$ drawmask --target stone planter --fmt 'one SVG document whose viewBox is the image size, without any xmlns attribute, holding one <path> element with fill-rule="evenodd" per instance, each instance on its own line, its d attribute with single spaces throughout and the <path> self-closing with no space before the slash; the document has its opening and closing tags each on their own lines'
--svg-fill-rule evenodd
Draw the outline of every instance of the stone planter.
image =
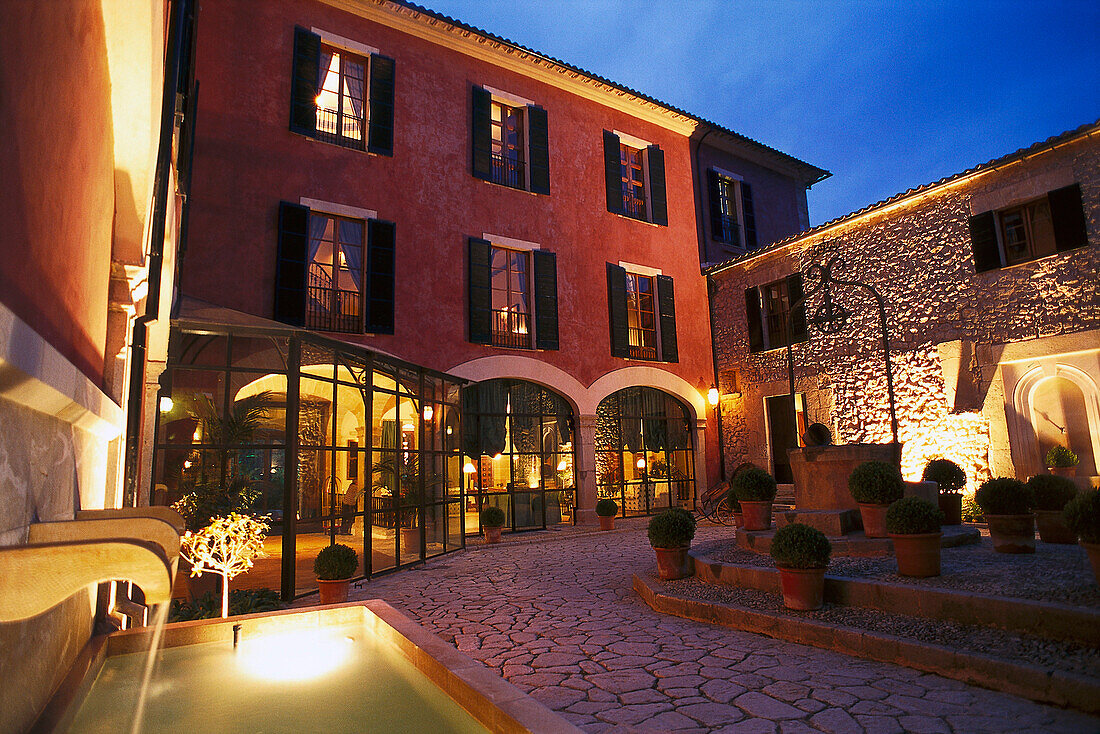
<svg viewBox="0 0 1100 734">
<path fill-rule="evenodd" d="M 419 554 L 420 548 L 421 533 L 420 528 L 416 527 L 406 528 L 404 527 L 400 529 L 400 536 L 402 552 L 403 556 L 410 551 Z"/>
<path fill-rule="evenodd" d="M 1085 550 L 1088 556 L 1093 572 L 1097 584 L 1100 585 L 1100 543 L 1089 543 L 1081 540 L 1080 544 Z"/>
<path fill-rule="evenodd" d="M 329 580 L 317 579 L 320 599 L 320 604 L 324 605 L 331 604 L 343 603 L 348 601 L 350 579 L 343 579 Z"/>
<path fill-rule="evenodd" d="M 1034 510 L 1036 527 L 1042 542 L 1052 544 L 1073 544 L 1077 542 L 1077 537 L 1067 526 L 1063 512 L 1059 510 Z"/>
<path fill-rule="evenodd" d="M 733 525 L 735 529 L 740 528 L 744 526 L 744 522 L 743 513 L 739 511 L 736 511 L 732 513 L 733 515 Z"/>
<path fill-rule="evenodd" d="M 1003 553 L 1035 553 L 1034 517 L 1030 515 L 987 515 L 986 518 L 995 551 Z"/>
<path fill-rule="evenodd" d="M 780 586 L 785 606 L 790 609 L 797 610 L 813 610 L 820 609 L 823 605 L 824 584 L 825 568 L 800 569 L 779 567 Z"/>
<path fill-rule="evenodd" d="M 492 527 L 484 526 L 483 530 L 486 544 L 496 544 L 501 542 L 502 527 Z"/>
<path fill-rule="evenodd" d="M 1077 466 L 1073 466 L 1071 467 L 1048 467 L 1049 472 L 1054 475 L 1072 479 L 1076 476 Z"/>
<path fill-rule="evenodd" d="M 942 532 L 922 534 L 889 534 L 894 546 L 899 575 L 920 578 L 939 576 L 941 572 L 941 544 Z"/>
<path fill-rule="evenodd" d="M 938 495 L 938 504 L 939 508 L 944 514 L 943 525 L 960 525 L 962 521 L 962 497 L 961 493 L 942 493 Z"/>
<path fill-rule="evenodd" d="M 750 501 L 742 500 L 740 502 L 742 509 L 743 523 L 745 531 L 765 531 L 771 529 L 772 519 L 772 501 Z"/>
<path fill-rule="evenodd" d="M 689 545 L 678 548 L 654 548 L 657 559 L 659 577 L 664 580 L 673 580 L 688 577 L 694 575 L 694 560 L 688 555 Z"/>
<path fill-rule="evenodd" d="M 600 528 L 602 531 L 613 530 L 615 525 L 615 516 L 598 516 Z"/>
<path fill-rule="evenodd" d="M 885 517 L 888 505 L 859 503 L 860 512 L 866 538 L 886 538 Z"/>
</svg>

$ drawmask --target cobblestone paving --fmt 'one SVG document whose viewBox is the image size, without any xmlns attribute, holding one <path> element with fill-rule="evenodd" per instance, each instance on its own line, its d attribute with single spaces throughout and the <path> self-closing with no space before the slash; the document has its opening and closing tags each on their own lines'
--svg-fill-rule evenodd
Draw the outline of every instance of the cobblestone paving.
<svg viewBox="0 0 1100 734">
<path fill-rule="evenodd" d="M 479 547 L 428 562 L 425 566 L 372 581 L 352 591 L 355 598 L 383 598 L 473 658 L 478 659 L 587 732 L 653 731 L 774 733 L 823 732 L 922 732 L 1062 732 L 1082 734 L 1100 733 L 1100 719 L 1039 704 L 893 665 L 866 661 L 833 652 L 658 614 L 645 605 L 630 588 L 631 573 L 656 569 L 641 520 L 625 522 L 629 529 L 610 533 L 549 533 L 521 536 L 502 546 Z M 700 526 L 697 541 L 718 538 L 729 529 Z"/>
</svg>

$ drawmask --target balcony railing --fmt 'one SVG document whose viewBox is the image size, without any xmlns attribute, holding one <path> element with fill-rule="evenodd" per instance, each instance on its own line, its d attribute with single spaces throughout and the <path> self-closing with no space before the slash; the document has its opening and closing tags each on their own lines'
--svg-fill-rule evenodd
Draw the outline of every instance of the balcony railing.
<svg viewBox="0 0 1100 734">
<path fill-rule="evenodd" d="M 338 111 L 321 108 L 317 108 L 316 139 L 341 146 L 362 150 L 365 146 L 365 137 L 363 133 L 363 119 L 346 114 L 340 115 Z"/>
<path fill-rule="evenodd" d="M 323 331 L 349 333 L 358 333 L 362 331 L 361 318 L 361 295 L 358 291 L 334 290 L 330 287 L 310 285 L 308 292 L 307 328 Z"/>
<path fill-rule="evenodd" d="M 505 308 L 500 310 L 494 309 L 492 319 L 492 345 L 497 346 L 516 348 L 530 348 L 530 339 L 529 318 L 528 314 Z"/>
<path fill-rule="evenodd" d="M 628 327 L 628 334 L 629 356 L 634 359 L 657 360 L 657 351 L 655 346 L 656 340 L 656 334 L 655 330 L 649 330 L 636 327 Z"/>
<path fill-rule="evenodd" d="M 727 215 L 718 215 L 713 223 L 715 230 L 713 233 L 714 238 L 722 242 L 736 246 L 741 246 L 740 226 L 734 217 Z"/>
<path fill-rule="evenodd" d="M 514 156 L 509 156 L 499 153 L 491 153 L 491 159 L 492 163 L 491 168 L 492 182 L 515 188 L 524 188 L 525 184 L 524 175 L 524 165 L 523 161 Z"/>
<path fill-rule="evenodd" d="M 623 213 L 627 216 L 643 220 L 646 219 L 646 212 L 645 199 L 636 195 L 633 188 L 629 189 L 623 188 Z"/>
</svg>

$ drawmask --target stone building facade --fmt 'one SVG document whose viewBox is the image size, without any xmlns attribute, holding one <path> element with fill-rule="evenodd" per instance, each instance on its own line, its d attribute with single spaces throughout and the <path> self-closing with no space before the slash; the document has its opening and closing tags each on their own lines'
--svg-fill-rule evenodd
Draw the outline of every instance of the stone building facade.
<svg viewBox="0 0 1100 734">
<path fill-rule="evenodd" d="M 1078 483 L 1095 482 L 1100 446 L 1100 304 L 1097 281 L 1100 247 L 1100 126 L 1092 123 L 934 183 L 907 192 L 710 269 L 716 358 L 720 379 L 724 461 L 730 469 L 745 461 L 770 468 L 783 481 L 786 447 L 812 422 L 829 425 L 837 443 L 890 441 L 891 429 L 879 315 L 871 295 L 855 287 L 834 288 L 834 300 L 852 313 L 841 333 L 829 336 L 811 323 L 822 303 L 812 268 L 839 255 L 832 276 L 872 284 L 884 301 L 905 477 L 918 478 L 927 460 L 944 456 L 965 467 L 971 486 L 990 476 L 1029 476 L 1042 471 L 1044 453 L 1053 444 L 1067 445 L 1079 455 Z M 784 310 L 806 292 L 806 309 L 791 320 L 798 430 L 792 431 Z"/>
</svg>

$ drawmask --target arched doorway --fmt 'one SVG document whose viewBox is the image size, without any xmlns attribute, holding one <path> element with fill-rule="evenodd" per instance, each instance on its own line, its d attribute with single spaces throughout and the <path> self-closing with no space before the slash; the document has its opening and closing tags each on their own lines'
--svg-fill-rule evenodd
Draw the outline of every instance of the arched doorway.
<svg viewBox="0 0 1100 734">
<path fill-rule="evenodd" d="M 1031 396 L 1031 414 L 1036 436 L 1039 459 L 1041 464 L 1047 452 L 1054 445 L 1066 446 L 1076 453 L 1079 459 L 1078 472 L 1079 476 L 1091 476 L 1096 474 L 1096 463 L 1087 412 L 1085 394 L 1075 382 L 1059 374 L 1046 378 L 1037 384 Z"/>
<path fill-rule="evenodd" d="M 611 498 L 618 503 L 621 516 L 649 515 L 674 506 L 690 506 L 694 498 L 694 452 L 689 408 L 670 393 L 650 387 L 629 387 L 613 393 L 600 402 L 597 408 L 595 443 L 598 498 Z"/>
</svg>

